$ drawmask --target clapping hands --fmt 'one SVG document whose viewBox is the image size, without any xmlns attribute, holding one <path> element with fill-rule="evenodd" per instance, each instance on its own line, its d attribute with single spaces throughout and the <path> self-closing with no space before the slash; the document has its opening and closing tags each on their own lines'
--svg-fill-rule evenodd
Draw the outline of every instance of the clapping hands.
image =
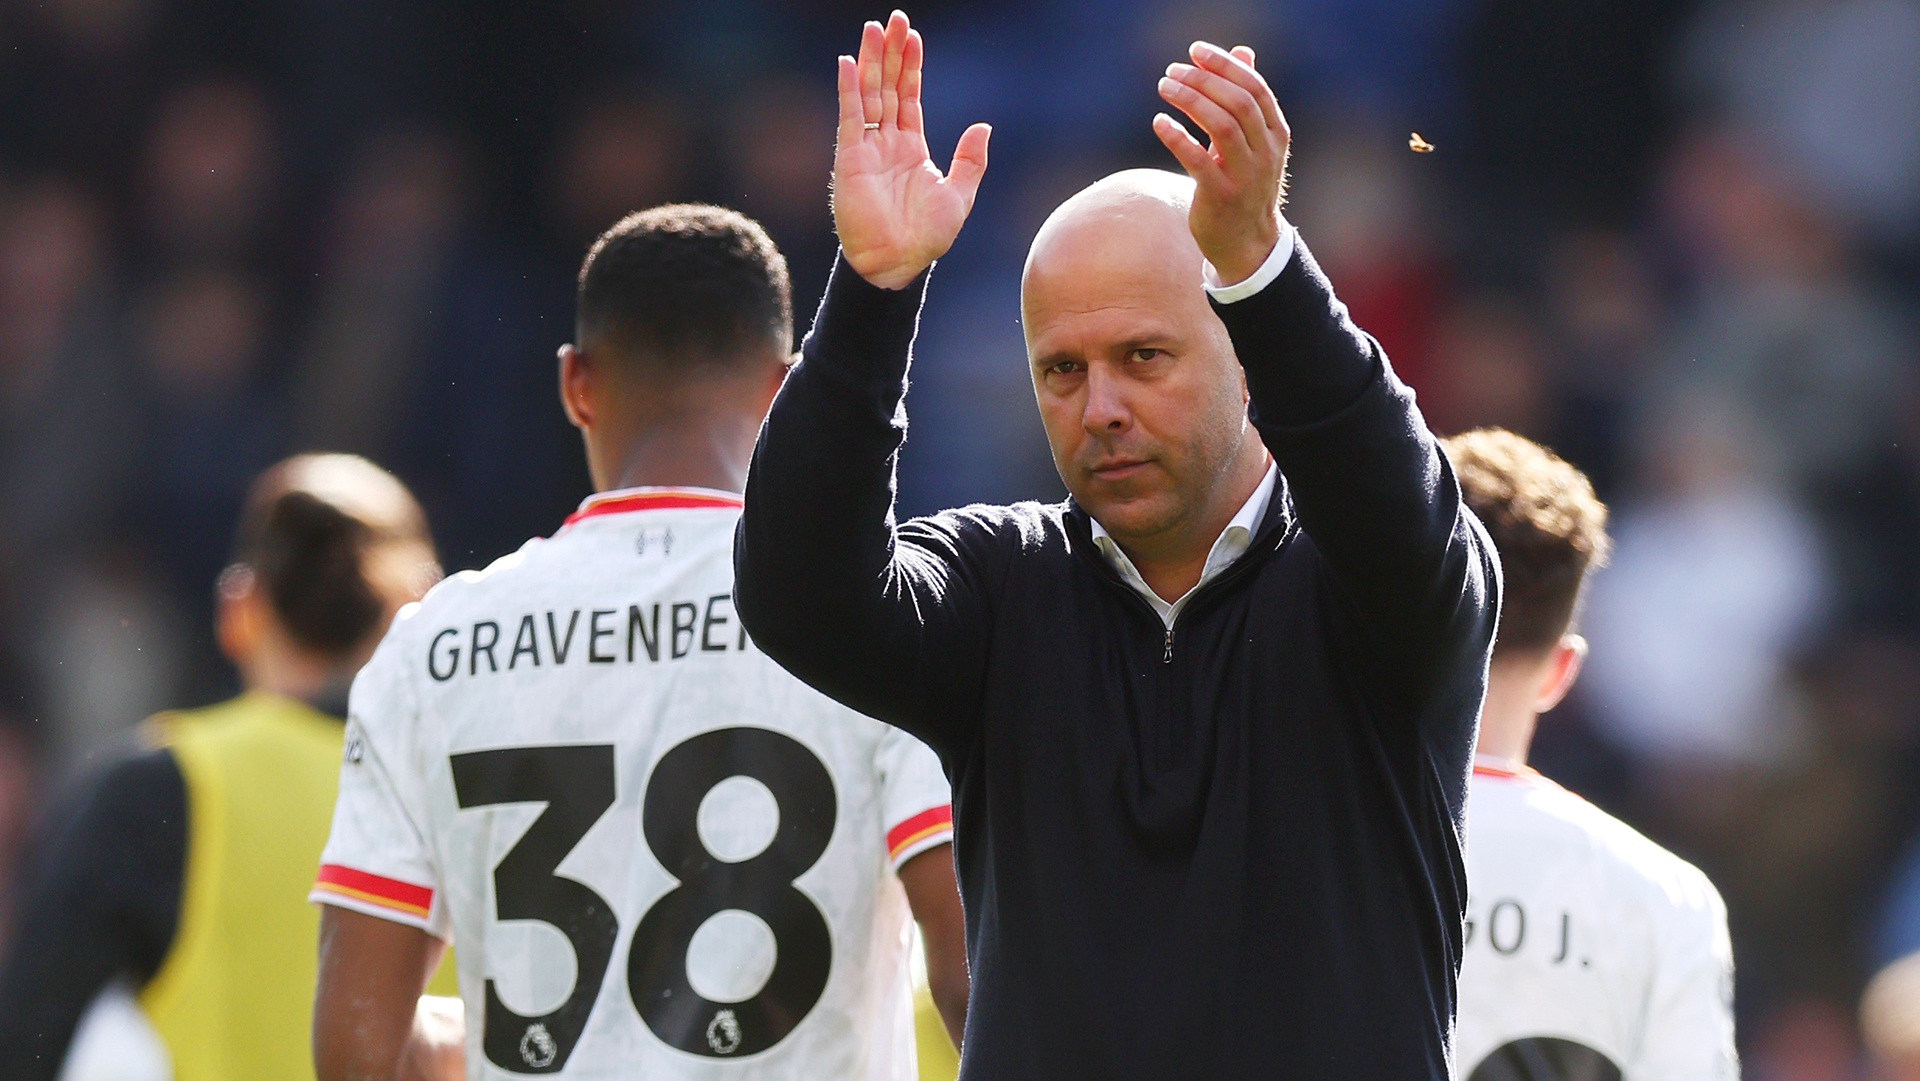
<svg viewBox="0 0 1920 1081">
<path fill-rule="evenodd" d="M 1159 83 L 1160 96 L 1186 114 L 1210 137 L 1211 145 L 1204 147 L 1177 121 L 1163 112 L 1152 119 L 1155 133 L 1197 183 L 1189 216 L 1189 226 L 1201 250 L 1224 284 L 1240 282 L 1256 273 L 1279 239 L 1290 131 L 1272 90 L 1254 67 L 1254 51 L 1242 45 L 1230 51 L 1198 41 L 1190 49 L 1191 64 L 1173 63 Z"/>
<path fill-rule="evenodd" d="M 895 10 L 886 24 L 865 23 L 859 54 L 838 60 L 839 119 L 833 181 L 833 216 L 845 258 L 854 270 L 876 286 L 903 288 L 950 248 L 972 207 L 986 165 L 990 126 L 978 122 L 963 132 L 946 173 L 933 163 L 925 137 L 921 98 L 924 44 L 904 13 Z M 1225 285 L 1250 277 L 1270 255 L 1279 237 L 1290 131 L 1272 90 L 1254 67 L 1254 52 L 1243 45 L 1230 50 L 1198 41 L 1190 49 L 1191 64 L 1172 63 L 1158 85 L 1162 97 L 1183 112 L 1209 136 L 1210 144 L 1203 147 L 1182 124 L 1163 112 L 1153 117 L 1153 130 L 1197 183 L 1188 223 L 1203 254 Z"/>
<path fill-rule="evenodd" d="M 922 39 L 903 12 L 894 11 L 886 25 L 866 23 L 858 57 L 840 56 L 838 73 L 839 119 L 833 179 L 833 213 L 843 253 L 848 264 L 872 284 L 893 290 L 907 286 L 951 246 L 972 207 L 986 165 L 990 126 L 975 123 L 962 134 L 946 174 L 930 159 L 921 107 Z"/>
</svg>

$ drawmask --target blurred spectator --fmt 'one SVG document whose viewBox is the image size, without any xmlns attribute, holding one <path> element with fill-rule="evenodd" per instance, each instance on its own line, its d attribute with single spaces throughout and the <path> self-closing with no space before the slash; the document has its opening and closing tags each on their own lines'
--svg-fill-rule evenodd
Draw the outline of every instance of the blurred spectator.
<svg viewBox="0 0 1920 1081">
<path fill-rule="evenodd" d="M 263 286 L 231 268 L 207 267 L 170 273 L 144 293 L 136 310 L 136 341 L 151 427 L 143 468 L 150 524 L 180 570 L 208 570 L 198 580 L 211 583 L 228 538 L 208 534 L 204 523 L 223 510 L 230 519 L 247 482 L 272 455 L 279 438 L 274 412 L 260 385 L 272 314 Z"/>
<path fill-rule="evenodd" d="M 1681 82 L 1701 105 L 1726 114 L 1805 178 L 1819 199 L 1871 243 L 1910 242 L 1920 237 L 1920 4 L 1912 0 L 1719 0 L 1702 8 L 1682 37 Z"/>
<path fill-rule="evenodd" d="M 126 56 L 152 26 L 158 5 L 154 0 L 56 0 L 36 7 L 49 27 L 69 43 L 72 48 L 102 57 Z"/>
<path fill-rule="evenodd" d="M 1792 1004 L 1766 1020 L 1754 1041 L 1754 1051 L 1745 1059 L 1744 1072 L 1749 1081 L 1855 1081 L 1859 1069 L 1853 1024 L 1847 1010 L 1830 1001 L 1810 999 Z"/>
<path fill-rule="evenodd" d="M 171 596 L 173 583 L 158 575 L 139 550 L 125 544 L 88 544 L 83 540 L 81 550 L 39 572 L 47 578 L 37 606 L 28 613 L 31 647 L 28 658 L 45 685 L 46 714 L 52 722 L 46 735 L 48 776 L 61 778 L 175 696 L 187 673 L 200 671 L 190 647 L 195 642 Z"/>
<path fill-rule="evenodd" d="M 1789 492 L 1810 502 L 1836 547 L 1842 605 L 1854 614 L 1885 606 L 1880 595 L 1894 574 L 1890 563 L 1910 558 L 1899 532 L 1909 524 L 1886 500 L 1854 497 L 1865 486 L 1886 492 L 1902 408 L 1913 385 L 1913 338 L 1891 299 L 1869 283 L 1836 223 L 1802 193 L 1792 176 L 1754 150 L 1750 141 L 1729 131 L 1702 130 L 1681 143 L 1670 164 L 1664 191 L 1667 210 L 1698 279 L 1697 300 L 1665 345 L 1646 393 L 1664 398 L 1706 387 L 1748 411 L 1775 442 Z"/>
<path fill-rule="evenodd" d="M 666 96 L 615 85 L 593 94 L 575 111 L 555 156 L 556 218 L 564 250 L 575 262 L 598 234 L 627 213 L 676 199 L 691 179 L 689 157 L 692 146 L 685 128 L 684 113 Z"/>
<path fill-rule="evenodd" d="M 115 287 L 105 231 L 105 211 L 89 191 L 63 178 L 44 176 L 0 196 L 0 417 L 0 592 L 32 591 L 43 560 L 57 557 L 75 535 L 97 531 L 125 477 L 131 432 L 126 374 L 118 365 Z"/>
<path fill-rule="evenodd" d="M 1771 433 L 1781 450 L 1789 482 L 1809 486 L 1850 477 L 1893 431 L 1893 410 L 1909 377 L 1904 362 L 1912 346 L 1882 300 L 1859 280 L 1842 237 L 1818 208 L 1801 197 L 1789 177 L 1728 132 L 1703 132 L 1681 144 L 1670 165 L 1665 194 L 1675 227 L 1688 245 L 1701 281 L 1698 303 L 1665 350 L 1662 392 L 1672 392 L 1674 384 L 1704 386 L 1729 395 Z"/>
<path fill-rule="evenodd" d="M 587 487 L 575 440 L 557 402 L 554 350 L 572 336 L 570 275 L 475 226 L 469 214 L 467 158 L 450 135 L 431 128 L 401 125 L 370 139 L 335 208 L 321 258 L 321 282 L 295 373 L 294 396 L 301 446 L 364 451 L 390 467 L 413 487 L 433 517 L 450 567 L 482 567 L 531 535 L 553 530 Z M 571 265 L 584 255 L 585 246 L 567 256 Z"/>
<path fill-rule="evenodd" d="M 1474 244 L 1498 249 L 1526 245 L 1542 222 L 1583 226 L 1624 224 L 1639 215 L 1648 169 L 1669 131 L 1672 109 L 1657 73 L 1669 54 L 1672 29 L 1699 0 L 1641 0 L 1626 4 L 1602 0 L 1483 0 L 1462 13 L 1463 92 L 1468 105 L 1467 160 L 1462 162 L 1470 207 L 1490 225 Z"/>
<path fill-rule="evenodd" d="M 1613 567 L 1596 579 L 1584 625 L 1594 648 L 1587 681 L 1601 726 L 1637 754 L 1658 761 L 1716 767 L 1779 761 L 1793 752 L 1802 734 L 1785 678 L 1787 663 L 1817 629 L 1828 587 L 1819 536 L 1802 510 L 1767 482 L 1761 442 L 1769 433 L 1731 406 L 1694 396 L 1665 401 L 1649 427 L 1643 461 L 1653 487 L 1639 499 L 1620 503 Z"/>
<path fill-rule="evenodd" d="M 234 519 L 247 483 L 280 452 L 285 436 L 279 405 L 269 394 L 264 378 L 273 311 L 262 283 L 226 267 L 206 266 L 169 272 L 142 292 L 135 302 L 133 336 L 143 411 L 143 437 L 134 489 L 125 495 L 118 522 L 144 545 L 168 590 L 157 602 L 171 611 L 171 624 L 190 639 L 198 663 L 178 690 L 196 696 L 218 692 L 227 686 L 222 667 L 213 662 L 206 626 L 210 624 L 213 584 L 230 540 L 215 523 Z M 116 723 L 130 723 L 135 717 L 118 717 Z"/>
<path fill-rule="evenodd" d="M 1579 461 L 1602 493 L 1615 492 L 1624 464 L 1617 453 L 1632 405 L 1667 317 L 1654 271 L 1641 243 L 1622 231 L 1583 227 L 1562 233 L 1550 243 L 1544 270 L 1545 307 L 1552 329 L 1550 381 L 1560 398 L 1555 411 L 1554 445 L 1571 460 Z"/>
<path fill-rule="evenodd" d="M 1665 829 L 1677 829 L 1719 869 L 1726 894 L 1741 913 L 1735 937 L 1751 946 L 1742 957 L 1743 1005 L 1763 1028 L 1809 996 L 1830 1004 L 1850 1001 L 1868 972 L 1860 947 L 1864 925 L 1883 887 L 1884 871 L 1908 830 L 1914 807 L 1911 718 L 1915 679 L 1920 677 L 1913 648 L 1900 640 L 1854 634 L 1826 642 L 1790 676 L 1804 726 L 1801 744 L 1791 759 L 1738 773 L 1680 775 L 1651 778 L 1670 786 L 1642 807 Z"/>
<path fill-rule="evenodd" d="M 0 396 L 5 420 L 0 426 L 0 609 L 26 660 L 44 683 L 49 762 L 58 771 L 88 746 L 139 718 L 171 690 L 180 658 L 146 577 L 106 553 L 121 504 L 129 492 L 140 435 L 138 397 L 125 364 L 117 286 L 107 245 L 105 211 L 89 191 L 64 178 L 42 177 L 0 196 Z"/>
<path fill-rule="evenodd" d="M 1550 247 L 1545 276 L 1549 308 L 1562 330 L 1570 352 L 1557 377 L 1570 385 L 1612 395 L 1633 384 L 1660 324 L 1661 310 L 1654 273 L 1638 243 L 1623 232 L 1599 229 L 1577 229 L 1561 234 Z"/>
<path fill-rule="evenodd" d="M 163 8 L 159 0 L 48 0 L 34 3 L 14 2 L 0 8 L 0 19 L 9 48 L 8 62 L 0 72 L 0 141 L 11 164 L 60 165 L 105 174 L 124 166 L 128 148 L 135 144 L 150 97 L 158 59 L 149 45 Z"/>
<path fill-rule="evenodd" d="M 162 103 L 148 136 L 142 179 L 147 233 L 161 255 L 175 257 L 238 257 L 248 255 L 263 238 L 275 189 L 275 135 L 270 106 L 258 89 L 238 82 L 206 82 L 183 86 Z"/>
<path fill-rule="evenodd" d="M 12 657 L 0 657 L 0 948 L 9 940 L 14 929 L 15 880 L 29 827 L 34 820 L 40 788 L 36 774 L 39 765 L 37 742 L 43 716 L 32 678 L 27 668 Z"/>
<path fill-rule="evenodd" d="M 1534 438 L 1546 438 L 1552 411 L 1542 336 L 1523 307 L 1515 299 L 1492 292 L 1463 298 L 1449 307 L 1437 328 L 1422 403 L 1430 423 L 1438 432 L 1457 433 L 1484 426 L 1500 427 Z"/>
<path fill-rule="evenodd" d="M 1444 271 L 1437 250 L 1444 234 L 1437 221 L 1432 169 L 1420 169 L 1405 144 L 1406 135 L 1349 117 L 1303 122 L 1328 133 L 1330 140 L 1302 158 L 1290 187 L 1289 215 L 1300 228 L 1359 325 L 1379 340 L 1401 378 L 1423 393 L 1430 387 L 1429 352 L 1443 300 Z M 1445 429 L 1461 432 L 1488 419 Z"/>
<path fill-rule="evenodd" d="M 323 252 L 320 289 L 313 302 L 294 395 L 298 444 L 393 460 L 401 415 L 418 383 L 437 294 L 450 270 L 463 212 L 461 154 L 448 136 L 428 129 L 395 128 L 373 138 L 347 178 L 332 214 Z"/>
<path fill-rule="evenodd" d="M 793 304 L 797 319 L 809 321 L 824 289 L 837 246 L 826 192 L 831 172 L 836 118 L 834 103 L 823 67 L 820 79 L 768 79 L 749 84 L 731 108 L 725 151 L 729 158 L 728 191 L 736 194 L 731 204 L 761 222 L 786 256 L 792 278 Z"/>
</svg>

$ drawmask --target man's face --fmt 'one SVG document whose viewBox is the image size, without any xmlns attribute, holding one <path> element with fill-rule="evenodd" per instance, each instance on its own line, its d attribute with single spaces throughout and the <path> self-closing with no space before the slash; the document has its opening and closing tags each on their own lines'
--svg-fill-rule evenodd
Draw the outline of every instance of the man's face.
<svg viewBox="0 0 1920 1081">
<path fill-rule="evenodd" d="M 1058 472 L 1078 503 L 1120 541 L 1146 541 L 1201 518 L 1240 450 L 1246 434 L 1246 384 L 1225 329 L 1208 304 L 1201 283 L 1201 258 L 1178 208 L 1145 202 L 1049 227 L 1036 242 L 1023 284 L 1023 321 L 1036 397 Z"/>
</svg>

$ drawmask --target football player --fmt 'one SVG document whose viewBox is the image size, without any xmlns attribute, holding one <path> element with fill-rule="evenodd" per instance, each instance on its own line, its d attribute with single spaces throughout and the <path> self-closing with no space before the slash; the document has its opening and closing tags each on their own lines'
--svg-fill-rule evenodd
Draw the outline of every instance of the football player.
<svg viewBox="0 0 1920 1081">
<path fill-rule="evenodd" d="M 271 468 L 254 484 L 243 507 L 233 562 L 218 579 L 217 637 L 247 691 L 208 708 L 159 714 L 142 728 L 150 748 L 116 761 L 82 787 L 73 815 L 62 815 L 28 881 L 13 953 L 0 973 L 0 1042 L 10 1049 L 1 1077 L 53 1079 L 65 1062 L 107 1058 L 117 1077 L 170 1076 L 178 1080 L 311 1077 L 310 1030 L 315 972 L 311 950 L 319 915 L 303 898 L 328 832 L 339 778 L 347 688 L 400 606 L 418 599 L 440 574 L 422 510 L 399 480 L 360 457 L 301 455 Z M 102 1033 L 115 1031 L 127 1039 L 100 1043 Z"/>
<path fill-rule="evenodd" d="M 599 490 L 549 539 L 536 539 L 483 571 L 457 574 L 402 614 L 353 688 L 339 804 L 313 897 L 324 904 L 314 1052 L 322 1080 L 432 1073 L 449 1064 L 413 1005 L 443 940 L 457 942 L 468 1078 L 560 1073 L 572 1078 L 911 1078 L 908 919 L 920 922 L 933 992 L 957 1041 L 967 997 L 961 922 L 952 866 L 948 784 L 932 751 L 903 733 L 849 711 L 803 686 L 757 649 L 732 610 L 732 546 L 750 452 L 793 351 L 785 261 L 757 223 L 717 207 L 670 205 L 626 217 L 593 244 L 579 276 L 576 341 L 560 350 L 560 391 Z"/>
<path fill-rule="evenodd" d="M 1480 429 L 1445 441 L 1466 500 L 1485 526 L 1502 558 L 1503 605 L 1480 725 L 1467 813 L 1468 926 L 1459 985 L 1455 1050 L 1461 1078 L 1474 1081 L 1729 1081 L 1737 1076 L 1731 1004 L 1732 961 L 1724 904 L 1703 873 L 1524 764 L 1539 715 L 1558 704 L 1577 676 L 1587 643 L 1571 630 L 1583 585 L 1609 554 L 1605 511 L 1584 474 L 1538 445 L 1506 431 Z"/>
</svg>

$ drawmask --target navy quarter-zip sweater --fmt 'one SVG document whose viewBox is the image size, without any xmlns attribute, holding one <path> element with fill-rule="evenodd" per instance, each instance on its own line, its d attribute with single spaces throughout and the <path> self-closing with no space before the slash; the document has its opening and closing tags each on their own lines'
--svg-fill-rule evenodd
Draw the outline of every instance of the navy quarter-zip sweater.
<svg viewBox="0 0 1920 1081">
<path fill-rule="evenodd" d="M 1355 328 L 1302 243 L 1280 276 L 1256 295 L 1216 307 L 1249 379 L 1252 420 L 1283 474 L 1250 550 L 1190 600 L 1171 630 L 1103 561 L 1076 505 L 975 506 L 896 524 L 892 475 L 905 432 L 905 377 L 926 277 L 901 292 L 876 289 L 840 262 L 794 370 L 774 403 L 754 454 L 736 546 L 738 612 L 756 643 L 802 679 L 847 705 L 913 732 L 939 752 L 954 785 L 955 855 L 966 915 L 972 987 L 961 1078 L 1288 1078 L 1366 1081 L 1446 1079 L 1466 890 L 1460 843 L 1466 784 L 1499 600 L 1494 549 L 1463 504 L 1448 463 L 1375 341 Z"/>
</svg>

